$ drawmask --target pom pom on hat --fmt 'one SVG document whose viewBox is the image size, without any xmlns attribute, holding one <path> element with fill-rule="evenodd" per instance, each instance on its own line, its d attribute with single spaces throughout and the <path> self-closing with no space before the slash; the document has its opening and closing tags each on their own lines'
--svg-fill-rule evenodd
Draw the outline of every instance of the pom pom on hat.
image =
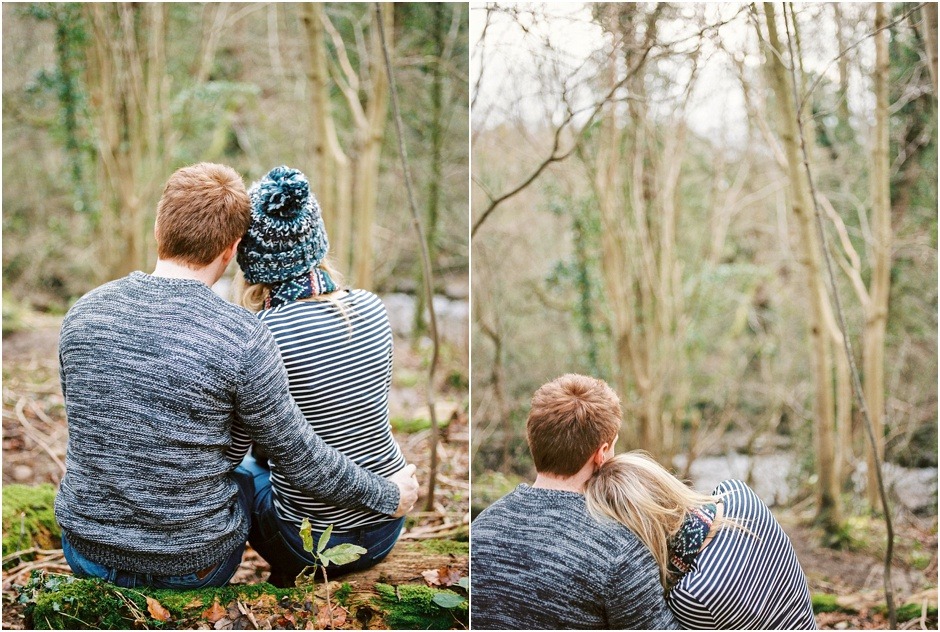
<svg viewBox="0 0 940 632">
<path fill-rule="evenodd" d="M 329 245 L 319 206 L 310 189 L 308 179 L 298 170 L 282 166 L 273 169 L 250 187 L 248 193 L 251 206 L 251 223 L 238 248 L 237 260 L 248 283 L 279 283 L 310 272 L 326 257 Z"/>
</svg>

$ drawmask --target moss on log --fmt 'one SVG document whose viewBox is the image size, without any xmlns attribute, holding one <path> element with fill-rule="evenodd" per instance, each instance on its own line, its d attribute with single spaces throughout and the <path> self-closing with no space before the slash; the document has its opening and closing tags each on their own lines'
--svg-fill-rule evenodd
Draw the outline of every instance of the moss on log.
<svg viewBox="0 0 940 632">
<path fill-rule="evenodd" d="M 316 628 L 325 628 L 326 594 L 322 584 L 309 588 L 278 589 L 267 583 L 185 591 L 143 588 L 131 589 L 121 588 L 97 579 L 77 579 L 72 576 L 36 571 L 27 585 L 20 590 L 21 601 L 26 603 L 26 624 L 33 629 L 228 629 L 305 629 L 310 623 Z M 331 582 L 331 601 L 337 621 L 336 629 L 439 629 L 466 628 L 468 623 L 467 599 L 453 590 L 432 588 L 416 584 L 394 585 L 375 583 L 371 594 L 356 590 L 351 583 Z"/>
<path fill-rule="evenodd" d="M 34 559 L 33 549 L 55 549 L 61 546 L 61 533 L 54 516 L 54 508 L 55 488 L 48 483 L 34 487 L 21 485 L 4 485 L 2 491 L 2 554 L 4 559 L 17 552 L 24 552 L 2 563 L 5 570 L 22 562 Z"/>
<path fill-rule="evenodd" d="M 326 590 L 319 572 L 312 586 L 279 590 L 267 583 L 185 591 L 122 588 L 100 581 L 35 570 L 26 586 L 18 588 L 20 608 L 25 606 L 26 624 L 34 629 L 211 629 L 279 628 L 284 629 L 322 628 L 328 626 L 329 616 L 326 606 Z M 469 620 L 464 587 L 427 587 L 424 572 L 433 571 L 448 581 L 468 575 L 468 542 L 446 539 L 399 542 L 383 562 L 367 570 L 330 579 L 330 601 L 343 607 L 334 613 L 335 628 L 449 629 L 453 627 L 466 628 Z M 5 569 L 33 559 L 35 550 L 58 549 L 61 545 L 60 529 L 55 521 L 53 509 L 55 490 L 50 484 L 33 487 L 10 485 L 3 488 L 3 556 L 22 551 L 4 564 Z"/>
</svg>

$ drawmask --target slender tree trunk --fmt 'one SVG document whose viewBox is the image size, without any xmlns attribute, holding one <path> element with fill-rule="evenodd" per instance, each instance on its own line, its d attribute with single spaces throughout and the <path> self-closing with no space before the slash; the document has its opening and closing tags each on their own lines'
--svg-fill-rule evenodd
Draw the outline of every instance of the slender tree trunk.
<svg viewBox="0 0 940 632">
<path fill-rule="evenodd" d="M 356 215 L 354 224 L 356 228 L 356 249 L 353 255 L 355 266 L 354 279 L 358 287 L 371 288 L 373 283 L 374 252 L 372 231 L 376 210 L 379 161 L 388 108 L 388 79 L 381 69 L 382 50 L 377 25 L 371 32 L 370 57 L 372 68 L 371 76 L 372 80 L 364 122 L 357 130 L 359 149 L 355 162 L 355 183 L 353 191 L 353 205 Z M 394 30 L 394 10 L 391 4 L 384 2 L 381 6 L 381 17 L 385 34 L 391 39 Z"/>
<path fill-rule="evenodd" d="M 827 298 L 821 267 L 820 246 L 813 224 L 812 203 L 808 186 L 799 155 L 797 114 L 782 57 L 783 52 L 775 20 L 775 11 L 772 3 L 764 3 L 768 33 L 765 57 L 778 111 L 781 138 L 786 158 L 790 187 L 791 207 L 799 225 L 800 238 L 811 308 L 809 317 L 810 349 L 815 387 L 813 412 L 815 419 L 817 463 L 819 477 L 817 516 L 828 532 L 834 532 L 841 521 L 841 506 L 836 464 L 835 422 L 832 384 L 833 372 L 831 343 L 825 317 Z"/>
<path fill-rule="evenodd" d="M 938 85 L 938 8 L 937 2 L 925 2 L 922 9 L 925 23 L 924 34 L 924 39 L 929 71 L 932 80 L 935 96 L 937 95 Z"/>
<path fill-rule="evenodd" d="M 146 239 L 150 217 L 159 196 L 158 184 L 165 178 L 169 148 L 165 137 L 167 110 L 167 80 L 165 64 L 166 7 L 161 5 L 93 4 L 83 5 L 94 33 L 86 64 L 86 80 L 91 97 L 92 120 L 96 131 L 99 163 L 99 195 L 102 201 L 101 244 L 108 278 L 118 277 L 146 266 Z"/>
<path fill-rule="evenodd" d="M 429 66 L 432 75 L 431 94 L 430 157 L 430 174 L 427 187 L 427 206 L 426 215 L 428 248 L 432 266 L 436 263 L 436 247 L 443 168 L 442 152 L 444 135 L 443 124 L 443 73 L 441 65 L 445 47 L 446 26 L 444 16 L 445 4 L 436 2 L 433 6 L 434 19 L 433 23 L 434 59 Z M 428 330 L 425 315 L 426 306 L 423 292 L 417 292 L 417 297 L 413 328 L 415 341 Z M 419 261 L 415 267 L 415 276 L 419 287 L 423 272 Z"/>
<path fill-rule="evenodd" d="M 846 54 L 840 56 L 838 61 L 839 79 L 839 89 L 837 111 L 838 122 L 836 132 L 837 139 L 841 142 L 845 142 L 851 139 L 852 132 L 849 120 L 850 114 L 848 104 L 849 82 L 849 58 Z M 847 47 L 844 34 L 845 22 L 843 15 L 843 7 L 838 3 L 832 3 L 834 13 L 838 51 L 844 51 Z"/>
<path fill-rule="evenodd" d="M 630 367 L 636 367 L 636 372 L 641 370 L 636 354 L 632 306 L 628 297 L 628 289 L 632 284 L 633 271 L 627 258 L 629 250 L 625 233 L 623 210 L 623 182 L 621 170 L 623 132 L 617 122 L 615 106 L 608 105 L 600 121 L 601 129 L 596 159 L 595 190 L 600 213 L 601 225 L 602 274 L 607 301 L 611 306 L 611 333 L 616 351 L 615 355 L 614 380 L 617 391 L 624 401 L 632 390 Z M 640 440 L 639 428 L 628 419 L 623 431 L 623 440 L 627 445 L 636 446 Z M 608 82 L 612 85 L 617 81 L 615 60 L 611 60 L 607 67 Z M 642 384 L 648 381 L 644 376 L 636 382 Z M 607 5 L 608 11 L 614 5 Z"/>
<path fill-rule="evenodd" d="M 875 122 L 872 155 L 872 191 L 873 203 L 871 227 L 872 233 L 872 266 L 869 308 L 866 315 L 863 361 L 865 401 L 871 418 L 879 457 L 884 459 L 884 435 L 885 387 L 884 364 L 885 335 L 888 313 L 892 240 L 890 190 L 888 95 L 889 58 L 884 27 L 887 21 L 884 3 L 875 3 L 875 41 L 876 55 L 873 81 L 875 96 Z M 872 452 L 868 450 L 868 495 L 870 506 L 875 510 L 882 510 Z"/>
<path fill-rule="evenodd" d="M 349 236 L 351 232 L 350 208 L 348 202 L 349 160 L 341 148 L 336 132 L 330 99 L 330 88 L 327 65 L 325 36 L 323 24 L 323 6 L 318 3 L 309 2 L 302 5 L 301 20 L 306 36 L 307 59 L 306 72 L 311 94 L 310 110 L 313 132 L 312 136 L 315 180 L 311 185 L 316 194 L 330 239 L 331 256 L 343 271 L 349 264 Z"/>
<path fill-rule="evenodd" d="M 594 181 L 601 222 L 602 275 L 611 315 L 611 330 L 615 347 L 615 379 L 620 396 L 627 399 L 633 391 L 636 401 L 629 413 L 624 435 L 630 447 L 640 447 L 667 461 L 674 454 L 677 442 L 676 426 L 683 421 L 688 389 L 685 379 L 680 266 L 676 247 L 680 212 L 678 191 L 685 144 L 684 106 L 680 105 L 666 133 L 651 125 L 645 101 L 645 73 L 637 71 L 625 82 L 625 90 L 631 95 L 626 116 L 619 113 L 619 106 L 607 105 L 600 118 L 601 129 L 594 167 Z M 637 5 L 605 5 L 607 27 L 619 43 L 606 68 L 609 87 L 621 85 L 619 68 L 638 69 L 656 36 L 658 9 L 647 10 Z"/>
</svg>

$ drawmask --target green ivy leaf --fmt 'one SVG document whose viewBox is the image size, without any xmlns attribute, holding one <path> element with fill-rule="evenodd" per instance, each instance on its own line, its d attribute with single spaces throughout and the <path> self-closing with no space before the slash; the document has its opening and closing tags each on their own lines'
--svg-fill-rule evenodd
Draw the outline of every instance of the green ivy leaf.
<svg viewBox="0 0 940 632">
<path fill-rule="evenodd" d="M 327 528 L 321 535 L 318 542 L 317 551 L 318 555 L 322 554 L 331 536 L 333 528 L 332 524 L 327 527 Z"/>
<path fill-rule="evenodd" d="M 469 581 L 469 577 L 466 576 L 461 578 L 458 582 L 458 586 L 468 591 L 469 591 L 470 587 Z"/>
<path fill-rule="evenodd" d="M 304 550 L 308 552 L 313 552 L 312 527 L 309 520 L 305 517 L 302 521 L 299 533 L 302 539 Z"/>
<path fill-rule="evenodd" d="M 432 599 L 434 603 L 443 608 L 452 609 L 457 607 L 466 601 L 466 598 L 450 591 L 442 591 L 435 594 Z"/>
<path fill-rule="evenodd" d="M 361 555 L 366 553 L 368 549 L 352 544 L 344 543 L 323 551 L 319 556 L 323 566 L 328 566 L 330 562 L 336 565 L 341 565 L 350 563 L 359 559 Z"/>
</svg>

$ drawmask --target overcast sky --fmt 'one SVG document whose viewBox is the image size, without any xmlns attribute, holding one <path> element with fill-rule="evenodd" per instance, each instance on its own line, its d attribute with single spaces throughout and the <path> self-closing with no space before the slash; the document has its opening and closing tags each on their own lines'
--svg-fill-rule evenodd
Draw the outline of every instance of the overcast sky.
<svg viewBox="0 0 940 632">
<path fill-rule="evenodd" d="M 593 101 L 587 82 L 596 74 L 596 62 L 589 61 L 603 46 L 605 35 L 591 20 L 590 5 L 579 3 L 522 4 L 500 3 L 515 10 L 515 17 L 504 11 L 493 12 L 483 47 L 479 45 L 486 18 L 485 3 L 471 3 L 470 22 L 471 52 L 471 87 L 475 89 L 482 65 L 484 70 L 474 104 L 473 123 L 476 129 L 492 127 L 508 120 L 540 123 L 560 105 L 558 81 L 546 81 L 545 76 L 571 76 L 575 103 L 585 107 Z M 740 84 L 725 53 L 718 51 L 716 42 L 706 41 L 702 51 L 702 62 L 688 113 L 689 126 L 698 134 L 722 139 L 730 145 L 740 145 L 746 138 L 746 117 Z M 838 65 L 831 62 L 838 54 L 832 6 L 802 4 L 797 9 L 803 40 L 804 64 L 808 71 L 825 72 L 828 79 L 838 82 Z M 711 4 L 682 6 L 683 15 L 690 19 L 660 24 L 660 37 L 670 41 L 680 41 L 699 28 L 692 19 L 696 11 L 703 10 L 710 24 L 730 19 L 745 5 L 738 3 Z M 752 25 L 743 14 L 719 30 L 721 44 L 726 49 L 744 55 L 745 63 L 757 71 L 761 61 Z M 869 98 L 867 80 L 856 72 L 850 102 L 853 113 L 864 115 Z M 847 39 L 852 44 L 866 32 L 871 17 L 863 13 L 864 20 L 856 20 Z M 869 38 L 853 53 L 870 64 L 872 42 Z M 677 86 L 688 77 L 688 68 L 676 67 Z M 866 8 L 843 6 L 844 11 L 854 16 Z"/>
</svg>

